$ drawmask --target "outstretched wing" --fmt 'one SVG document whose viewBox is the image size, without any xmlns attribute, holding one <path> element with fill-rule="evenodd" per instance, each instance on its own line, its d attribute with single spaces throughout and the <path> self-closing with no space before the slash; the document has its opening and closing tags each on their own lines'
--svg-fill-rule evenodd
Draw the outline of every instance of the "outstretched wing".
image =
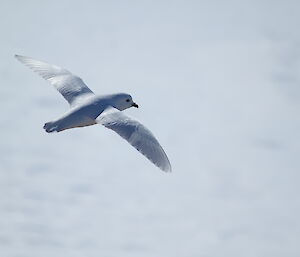
<svg viewBox="0 0 300 257">
<path fill-rule="evenodd" d="M 30 68 L 52 84 L 62 95 L 69 103 L 72 106 L 76 105 L 78 102 L 84 98 L 90 97 L 94 94 L 87 86 L 82 80 L 81 78 L 74 75 L 67 70 L 57 66 L 53 65 L 37 60 L 31 59 L 33 58 L 17 55 L 14 56 L 22 63 Z"/>
<path fill-rule="evenodd" d="M 158 167 L 164 171 L 169 172 L 171 171 L 171 166 L 167 156 L 163 149 L 157 140 L 151 132 L 147 128 L 137 121 L 125 115 L 121 112 L 114 108 L 110 107 L 106 110 L 96 119 L 97 123 L 101 124 L 117 133 L 151 161 L 153 163 Z"/>
</svg>

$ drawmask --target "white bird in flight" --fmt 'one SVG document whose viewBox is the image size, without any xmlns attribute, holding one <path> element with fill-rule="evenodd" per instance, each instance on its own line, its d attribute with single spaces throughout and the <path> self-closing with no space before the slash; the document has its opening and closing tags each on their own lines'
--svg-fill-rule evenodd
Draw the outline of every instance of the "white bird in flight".
<svg viewBox="0 0 300 257">
<path fill-rule="evenodd" d="M 123 114 L 122 111 L 128 108 L 133 107 L 138 108 L 138 105 L 134 102 L 129 94 L 122 93 L 100 96 L 96 96 L 87 86 L 80 77 L 74 75 L 66 69 L 24 56 L 14 55 L 19 61 L 30 68 L 52 84 L 62 95 L 67 100 L 70 105 L 70 109 L 61 117 L 55 120 L 45 123 L 44 128 L 48 133 L 61 131 L 72 128 L 88 126 L 96 124 L 101 124 L 117 133 L 151 161 L 153 163 L 162 170 L 167 172 L 171 172 L 171 166 L 167 156 L 163 149 L 155 137 L 147 128 L 137 121 Z"/>
</svg>

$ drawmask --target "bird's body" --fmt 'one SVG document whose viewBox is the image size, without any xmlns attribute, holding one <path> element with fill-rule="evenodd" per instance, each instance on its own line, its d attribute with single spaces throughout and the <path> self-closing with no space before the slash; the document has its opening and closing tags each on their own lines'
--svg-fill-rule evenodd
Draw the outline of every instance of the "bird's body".
<svg viewBox="0 0 300 257">
<path fill-rule="evenodd" d="M 18 60 L 36 72 L 51 83 L 62 95 L 70 103 L 70 109 L 58 119 L 45 123 L 44 128 L 48 133 L 55 132 L 59 132 L 68 129 L 93 125 L 100 124 L 116 132 L 157 166 L 164 171 L 171 171 L 171 166 L 167 156 L 162 148 L 152 133 L 139 122 L 129 117 L 124 115 L 121 111 L 131 107 L 139 107 L 133 102 L 132 97 L 128 94 L 123 93 L 107 95 L 97 96 L 86 86 L 82 79 L 74 75 L 68 71 L 60 67 L 36 60 L 28 57 L 16 55 Z"/>
<path fill-rule="evenodd" d="M 112 95 L 104 96 L 98 96 L 92 95 L 82 103 L 76 105 L 76 106 L 72 107 L 63 115 L 59 118 L 53 121 L 45 123 L 44 129 L 48 132 L 55 132 L 53 131 L 59 132 L 68 129 L 72 128 L 88 126 L 97 124 L 96 119 L 109 105 L 110 100 L 113 100 Z"/>
</svg>

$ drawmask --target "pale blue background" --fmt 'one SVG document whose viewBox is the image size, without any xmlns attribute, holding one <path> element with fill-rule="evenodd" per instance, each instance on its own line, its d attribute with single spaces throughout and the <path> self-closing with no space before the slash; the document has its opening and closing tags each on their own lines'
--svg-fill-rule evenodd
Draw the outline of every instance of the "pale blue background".
<svg viewBox="0 0 300 257">
<path fill-rule="evenodd" d="M 0 114 L 0 184 L 0 257 L 94 257 L 98 256 L 113 257 L 213 257 L 220 256 L 243 257 L 300 257 L 300 234 L 300 173 L 300 34 L 299 1 L 60 1 L 2 1 L 0 3 Z M 42 128 L 44 123 L 64 113 L 69 106 L 50 85 L 13 58 L 15 53 L 29 56 L 62 66 L 81 76 L 95 93 L 129 92 L 141 108 L 125 111 L 137 118 L 153 131 L 169 155 L 173 168 L 173 174 L 164 174 L 114 133 L 100 126 L 71 130 L 56 134 L 46 134 Z"/>
</svg>

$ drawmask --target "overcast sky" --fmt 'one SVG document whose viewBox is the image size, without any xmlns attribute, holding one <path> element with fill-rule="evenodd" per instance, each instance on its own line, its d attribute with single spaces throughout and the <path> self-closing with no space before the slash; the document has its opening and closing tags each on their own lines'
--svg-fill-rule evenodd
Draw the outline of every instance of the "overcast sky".
<svg viewBox="0 0 300 257">
<path fill-rule="evenodd" d="M 236 257 L 300 257 L 300 234 L 300 172 L 300 34 L 299 1 L 53 1 L 1 1 L 0 3 L 0 25 L 1 37 L 0 60 L 0 140 L 0 256 L 7 257 L 79 257 L 114 256 L 131 257 L 201 257 L 229 256 Z M 14 54 L 26 55 L 61 66 L 80 76 L 95 93 L 102 94 L 120 92 L 130 93 L 140 109 L 126 110 L 127 114 L 137 118 L 155 134 L 168 154 L 174 173 L 164 174 L 116 134 L 99 125 L 47 135 L 42 128 L 45 122 L 57 118 L 68 109 L 68 104 L 50 85 L 16 60 Z"/>
</svg>

